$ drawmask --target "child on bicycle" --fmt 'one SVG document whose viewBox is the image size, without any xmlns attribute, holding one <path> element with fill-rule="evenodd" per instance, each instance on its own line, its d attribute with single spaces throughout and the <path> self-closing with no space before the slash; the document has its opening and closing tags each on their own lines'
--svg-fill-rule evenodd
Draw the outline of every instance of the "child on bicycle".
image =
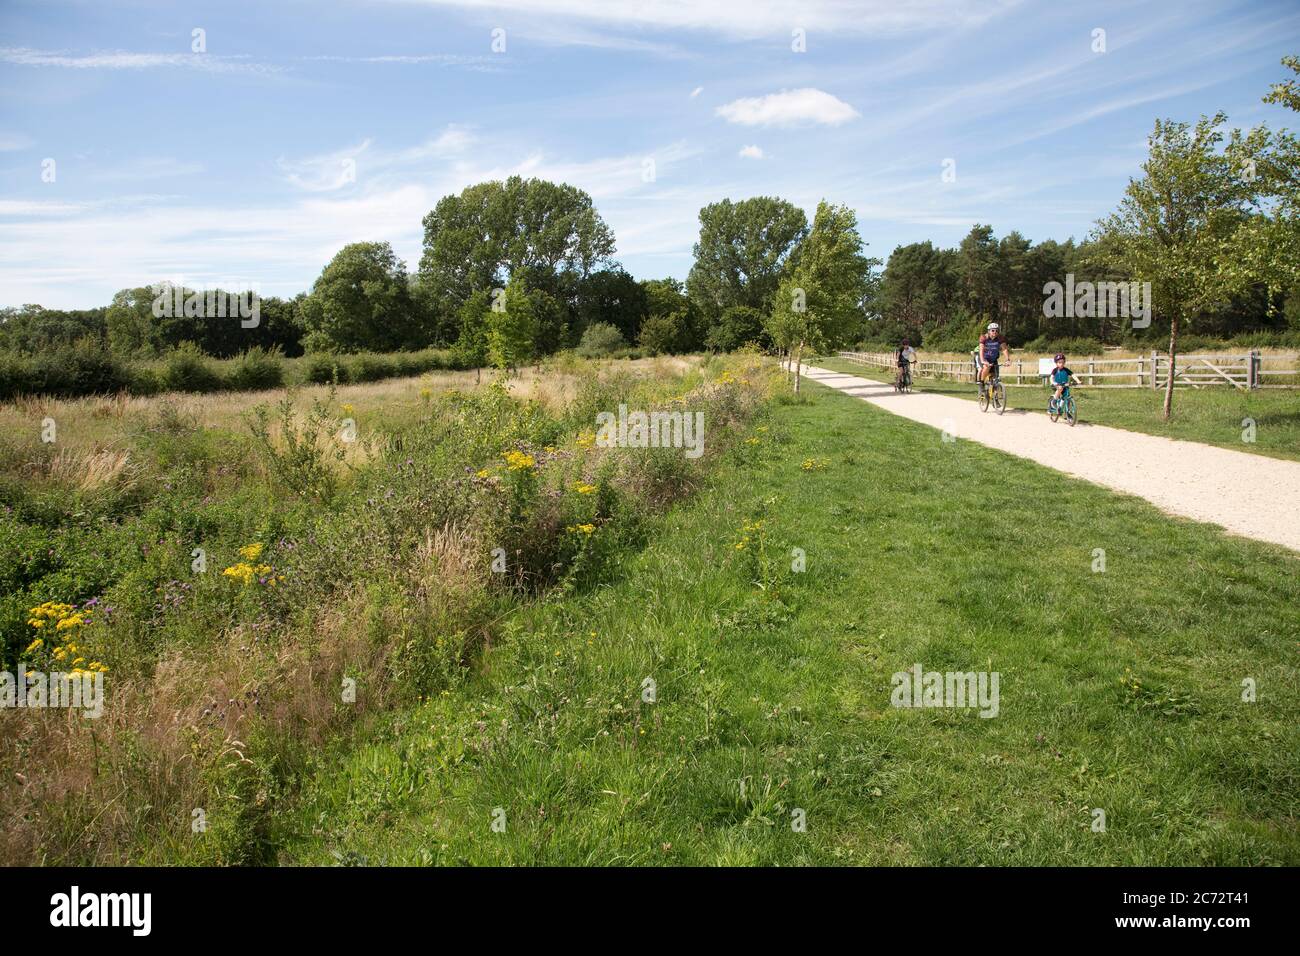
<svg viewBox="0 0 1300 956">
<path fill-rule="evenodd" d="M 1059 402 L 1062 398 L 1065 390 L 1071 383 L 1082 384 L 1066 365 L 1066 356 L 1062 353 L 1057 353 L 1054 358 L 1055 367 L 1049 375 L 1049 382 L 1054 387 L 1053 402 Z"/>
</svg>

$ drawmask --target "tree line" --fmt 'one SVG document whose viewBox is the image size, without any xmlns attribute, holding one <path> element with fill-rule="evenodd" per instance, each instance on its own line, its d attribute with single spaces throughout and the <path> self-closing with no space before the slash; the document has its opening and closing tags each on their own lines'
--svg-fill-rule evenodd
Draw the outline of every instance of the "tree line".
<svg viewBox="0 0 1300 956">
<path fill-rule="evenodd" d="M 156 315 L 154 287 L 124 289 L 100 309 L 54 310 L 32 305 L 0 310 L 0 350 L 33 355 L 88 340 L 125 357 L 159 355 L 187 343 L 214 357 L 229 357 L 255 346 L 289 355 L 450 348 L 459 364 L 510 366 L 569 347 L 607 352 L 630 346 L 652 353 L 734 349 L 749 344 L 801 358 L 808 350 L 897 343 L 903 336 L 929 349 L 968 349 L 988 321 L 998 321 L 1013 346 L 1050 344 L 1073 339 L 1102 343 L 1167 338 L 1171 359 L 1188 324 L 1202 334 L 1223 337 L 1246 333 L 1300 333 L 1300 230 L 1297 226 L 1300 149 L 1287 131 L 1230 129 L 1220 112 L 1194 124 L 1157 120 L 1141 175 L 1131 180 L 1119 207 L 1083 240 L 1033 242 L 1014 230 L 998 238 L 990 225 L 976 224 L 956 248 L 940 248 L 927 241 L 898 246 L 884 262 L 867 256 L 851 209 L 822 201 L 810 225 L 803 210 L 778 196 L 719 201 L 701 208 L 693 264 L 686 279 L 635 280 L 614 258 L 615 236 L 586 193 L 574 186 L 518 177 L 477 184 L 442 199 L 424 218 L 423 255 L 411 271 L 385 242 L 350 243 L 326 265 L 310 290 L 289 299 L 265 298 L 257 326 L 196 314 Z M 1140 329 L 1126 317 L 1088 309 L 1044 310 L 1045 288 L 1069 276 L 1077 283 L 1150 282 L 1155 321 Z M 1300 98 L 1295 79 L 1275 84 L 1264 100 L 1298 109 Z M 1300 61 L 1288 56 L 1283 65 L 1300 74 Z"/>
</svg>

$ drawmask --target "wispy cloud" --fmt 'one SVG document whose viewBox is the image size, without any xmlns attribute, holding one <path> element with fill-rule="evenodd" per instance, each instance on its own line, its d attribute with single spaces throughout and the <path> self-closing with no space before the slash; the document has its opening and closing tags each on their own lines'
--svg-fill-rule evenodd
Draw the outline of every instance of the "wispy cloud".
<svg viewBox="0 0 1300 956">
<path fill-rule="evenodd" d="M 371 140 L 367 139 L 358 144 L 327 153 L 298 159 L 277 158 L 277 164 L 289 183 L 298 188 L 310 192 L 327 192 L 337 190 L 350 183 L 356 183 L 357 159 L 371 146 Z"/>
<path fill-rule="evenodd" d="M 181 197 L 135 196 L 129 201 L 76 202 L 0 200 L 0 273 L 11 300 L 70 307 L 70 289 L 96 289 L 103 300 L 115 289 L 171 277 L 201 283 L 232 279 L 253 284 L 265 294 L 291 295 L 306 287 L 341 246 L 360 240 L 389 241 L 408 264 L 420 256 L 421 218 L 442 197 L 476 183 L 517 174 L 573 184 L 589 192 L 618 236 L 620 254 L 678 254 L 689 248 L 694 216 L 707 196 L 707 188 L 675 186 L 680 165 L 701 153 L 683 142 L 670 143 L 646 152 L 581 160 L 553 159 L 520 143 L 494 139 L 483 150 L 462 149 L 442 163 L 420 163 L 416 159 L 476 142 L 470 133 L 453 127 L 413 147 L 384 151 L 371 139 L 328 154 L 282 163 L 311 192 L 289 202 L 231 204 L 188 200 Z M 328 164 L 351 156 L 359 162 L 356 190 L 333 192 L 328 188 L 337 174 Z M 645 158 L 655 159 L 655 178 L 645 179 Z M 373 176 L 375 162 L 389 169 L 388 177 Z M 481 156 L 503 157 L 501 161 L 483 164 Z"/>
<path fill-rule="evenodd" d="M 283 68 L 268 64 L 254 62 L 246 56 L 219 56 L 207 53 L 146 53 L 115 51 L 76 55 L 65 51 L 47 51 L 28 48 L 4 47 L 0 49 L 0 62 L 27 66 L 53 68 L 111 70 L 138 70 L 168 68 L 183 68 L 218 73 L 267 73 L 280 72 Z"/>
<path fill-rule="evenodd" d="M 650 40 L 638 35 L 628 35 L 607 29 L 599 30 L 587 30 L 568 20 L 558 23 L 551 19 L 538 17 L 529 19 L 512 27 L 512 32 L 522 35 L 530 41 L 551 46 L 575 46 L 646 54 L 667 59 L 682 59 L 694 55 L 678 45 L 660 40 Z"/>
<path fill-rule="evenodd" d="M 982 23 L 1019 0 L 911 0 L 905 4 L 894 0 L 711 0 L 707 3 L 688 0 L 642 0 L 633 4 L 604 0 L 400 0 L 404 2 L 470 10 L 529 14 L 545 18 L 590 21 L 616 27 L 690 30 L 737 38 L 783 35 L 788 37 L 792 29 L 859 34 L 890 34 L 924 29 L 947 28 Z"/>
<path fill-rule="evenodd" d="M 299 60 L 356 64 L 381 64 L 414 65 L 430 64 L 448 67 L 462 67 L 473 71 L 488 72 L 497 72 L 502 68 L 498 57 L 495 61 L 492 57 L 448 54 L 389 54 L 368 56 L 326 55 L 299 56 Z"/>
<path fill-rule="evenodd" d="M 743 158 L 760 159 L 764 158 L 764 153 L 760 146 L 754 145 L 746 145 L 740 149 L 738 155 Z"/>
<path fill-rule="evenodd" d="M 359 143 L 321 154 L 294 159 L 281 157 L 276 162 L 290 184 L 306 192 L 331 192 L 357 182 L 361 174 L 373 180 L 378 173 L 457 157 L 475 142 L 475 135 L 464 127 L 451 125 L 438 134 L 417 145 L 394 150 L 372 148 L 372 140 L 368 138 Z"/>
<path fill-rule="evenodd" d="M 811 124 L 838 126 L 861 115 L 852 106 L 831 94 L 815 88 L 804 88 L 765 95 L 761 97 L 741 98 L 717 108 L 716 113 L 730 122 L 750 126 L 775 126 L 786 127 Z"/>
</svg>

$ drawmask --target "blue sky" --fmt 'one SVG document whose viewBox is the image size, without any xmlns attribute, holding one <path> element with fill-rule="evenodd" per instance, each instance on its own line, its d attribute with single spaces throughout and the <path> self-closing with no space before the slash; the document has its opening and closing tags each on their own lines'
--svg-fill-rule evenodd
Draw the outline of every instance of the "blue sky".
<svg viewBox="0 0 1300 956">
<path fill-rule="evenodd" d="M 1291 2 L 1063 3 L 1044 0 L 807 0 L 502 0 L 227 0 L 187 3 L 156 0 L 0 0 L 0 303 L 82 308 L 106 303 L 116 289 L 167 279 L 254 287 L 267 296 L 307 290 L 327 260 L 349 241 L 388 240 L 413 269 L 419 261 L 423 217 L 440 197 L 478 181 L 518 173 L 569 182 L 588 191 L 617 236 L 617 259 L 638 278 L 687 275 L 700 206 L 725 197 L 780 195 L 812 212 L 821 198 L 852 205 L 873 256 L 922 238 L 952 246 L 978 221 L 1040 239 L 1085 236 L 1096 219 L 1112 210 L 1145 156 L 1145 138 L 1157 116 L 1189 120 L 1222 108 L 1236 125 L 1296 126 L 1293 115 L 1260 102 L 1286 54 L 1300 54 L 1300 7 Z M 207 52 L 192 53 L 194 29 L 203 29 Z M 1096 29 L 1105 30 L 1105 52 L 1094 52 Z M 794 30 L 804 31 L 806 50 L 794 51 Z M 504 31 L 505 52 L 492 50 L 496 30 Z M 951 158 L 956 180 L 942 180 Z"/>
</svg>

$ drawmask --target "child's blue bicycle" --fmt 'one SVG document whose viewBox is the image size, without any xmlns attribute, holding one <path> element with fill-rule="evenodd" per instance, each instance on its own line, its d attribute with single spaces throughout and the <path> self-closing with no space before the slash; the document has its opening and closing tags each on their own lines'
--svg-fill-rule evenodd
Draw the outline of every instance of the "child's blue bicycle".
<svg viewBox="0 0 1300 956">
<path fill-rule="evenodd" d="M 1070 386 L 1065 385 L 1060 399 L 1055 398 L 1053 394 L 1049 393 L 1048 406 L 1048 413 L 1053 424 L 1063 415 L 1071 426 L 1075 426 L 1077 419 L 1077 412 L 1075 399 Z"/>
</svg>

